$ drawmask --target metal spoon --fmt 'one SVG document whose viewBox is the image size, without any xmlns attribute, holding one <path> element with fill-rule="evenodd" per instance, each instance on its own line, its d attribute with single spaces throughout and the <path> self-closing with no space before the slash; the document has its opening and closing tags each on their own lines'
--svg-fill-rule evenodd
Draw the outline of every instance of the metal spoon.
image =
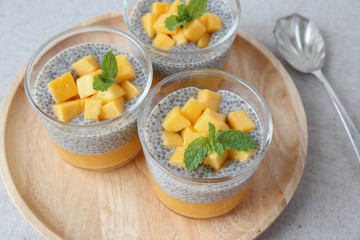
<svg viewBox="0 0 360 240">
<path fill-rule="evenodd" d="M 360 135 L 354 124 L 324 75 L 321 70 L 325 60 L 325 44 L 320 32 L 314 23 L 298 14 L 294 14 L 287 17 L 281 18 L 277 22 L 273 32 L 277 43 L 277 49 L 285 60 L 293 67 L 303 73 L 311 73 L 317 77 L 321 82 L 331 99 L 347 132 L 359 161 L 360 161 Z"/>
</svg>

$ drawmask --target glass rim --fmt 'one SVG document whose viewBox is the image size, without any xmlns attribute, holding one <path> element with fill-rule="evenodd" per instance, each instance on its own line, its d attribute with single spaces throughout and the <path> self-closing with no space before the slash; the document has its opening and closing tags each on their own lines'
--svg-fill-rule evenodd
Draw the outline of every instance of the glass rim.
<svg viewBox="0 0 360 240">
<path fill-rule="evenodd" d="M 166 174 L 181 181 L 196 184 L 220 184 L 227 182 L 237 181 L 243 177 L 243 175 L 251 169 L 256 168 L 260 164 L 270 145 L 273 133 L 273 123 L 270 110 L 263 97 L 259 94 L 257 90 L 244 80 L 230 73 L 219 70 L 209 69 L 200 69 L 196 70 L 187 70 L 179 72 L 164 79 L 154 87 L 150 91 L 140 108 L 137 124 L 139 137 L 141 142 L 143 151 L 150 157 L 150 161 L 153 163 Z M 257 159 L 244 168 L 239 170 L 235 176 L 227 176 L 219 178 L 199 178 L 178 174 L 163 166 L 156 160 L 157 158 L 153 152 L 149 149 L 143 129 L 143 123 L 145 119 L 145 107 L 150 106 L 149 103 L 162 88 L 168 83 L 179 77 L 189 75 L 194 73 L 201 73 L 216 74 L 219 76 L 224 76 L 233 80 L 244 86 L 257 98 L 264 110 L 267 121 L 266 130 L 267 130 L 267 134 L 263 142 L 264 142 L 262 150 Z"/>
<path fill-rule="evenodd" d="M 154 46 L 145 42 L 142 42 L 134 32 L 130 25 L 130 23 L 127 12 L 128 12 L 128 4 L 129 0 L 124 0 L 123 10 L 123 16 L 125 24 L 131 35 L 139 41 L 153 52 L 155 53 L 159 52 L 162 55 L 168 56 L 172 55 L 177 56 L 177 55 L 181 56 L 184 55 L 203 54 L 212 51 L 216 49 L 223 43 L 230 38 L 237 29 L 239 22 L 241 14 L 241 7 L 240 0 L 235 0 L 236 2 L 236 12 L 237 12 L 234 23 L 226 35 L 222 37 L 219 41 L 212 45 L 198 50 L 187 52 L 183 52 L 167 50 L 162 49 Z"/>
<path fill-rule="evenodd" d="M 31 57 L 26 68 L 24 78 L 24 86 L 26 95 L 31 105 L 41 116 L 51 123 L 69 129 L 77 128 L 82 129 L 106 127 L 122 121 L 129 117 L 139 109 L 141 104 L 144 100 L 151 87 L 153 76 L 153 72 L 151 60 L 149 54 L 139 42 L 130 35 L 112 27 L 96 25 L 75 27 L 64 31 L 57 34 L 42 44 L 40 46 Z M 126 38 L 129 41 L 139 50 L 146 60 L 148 75 L 145 88 L 144 89 L 136 103 L 119 116 L 113 119 L 85 125 L 81 125 L 63 122 L 49 115 L 41 109 L 41 108 L 36 102 L 31 93 L 30 81 L 32 69 L 35 63 L 42 55 L 56 44 L 69 37 L 78 34 L 87 33 L 90 32 L 104 32 L 116 34 Z"/>
</svg>

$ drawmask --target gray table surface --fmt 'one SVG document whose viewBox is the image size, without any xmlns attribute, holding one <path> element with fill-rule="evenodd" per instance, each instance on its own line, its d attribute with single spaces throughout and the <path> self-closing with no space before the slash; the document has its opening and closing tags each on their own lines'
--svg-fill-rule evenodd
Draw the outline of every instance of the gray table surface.
<svg viewBox="0 0 360 240">
<path fill-rule="evenodd" d="M 275 222 L 261 235 L 258 239 L 360 239 L 360 165 L 357 159 L 338 116 L 321 84 L 312 76 L 299 73 L 284 64 L 295 82 L 302 99 L 307 116 L 309 139 L 307 160 L 301 181 L 290 203 Z M 314 20 L 323 34 L 326 44 L 327 58 L 324 68 L 324 72 L 358 128 L 360 128 L 360 28 L 360 0 L 320 0 L 316 1 L 304 0 L 259 0 L 255 1 L 245 0 L 242 3 L 242 14 L 240 28 L 251 34 L 279 57 L 274 48 L 275 44 L 272 32 L 277 18 L 297 12 Z M 0 0 L 0 74 L 0 105 L 13 79 L 38 46 L 53 35 L 89 18 L 122 8 L 122 0 L 80 0 L 76 1 L 72 0 L 33 0 L 29 1 L 19 0 Z M 2 181 L 0 181 L 0 239 L 44 239 L 26 221 L 11 200 Z"/>
</svg>

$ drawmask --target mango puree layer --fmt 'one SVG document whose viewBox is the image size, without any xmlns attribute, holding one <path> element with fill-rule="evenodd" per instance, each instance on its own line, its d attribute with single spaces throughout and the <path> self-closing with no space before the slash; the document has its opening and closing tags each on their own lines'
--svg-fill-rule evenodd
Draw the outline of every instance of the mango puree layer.
<svg viewBox="0 0 360 240">
<path fill-rule="evenodd" d="M 228 212 L 237 206 L 242 200 L 248 191 L 250 183 L 245 188 L 235 195 L 226 199 L 216 202 L 201 203 L 197 203 L 187 202 L 173 197 L 162 191 L 160 187 L 156 184 L 150 173 L 149 175 L 150 182 L 155 193 L 162 203 L 166 206 L 171 210 L 181 215 L 193 218 L 209 218 L 218 216 Z"/>
<path fill-rule="evenodd" d="M 127 161 L 133 157 L 141 150 L 141 146 L 140 141 L 138 135 L 135 139 L 124 146 L 118 149 L 111 152 L 106 153 L 97 155 L 82 155 L 69 152 L 65 150 L 53 142 L 56 150 L 61 157 L 68 162 L 73 165 L 81 168 L 97 170 L 102 169 L 107 169 L 115 167 Z"/>
</svg>

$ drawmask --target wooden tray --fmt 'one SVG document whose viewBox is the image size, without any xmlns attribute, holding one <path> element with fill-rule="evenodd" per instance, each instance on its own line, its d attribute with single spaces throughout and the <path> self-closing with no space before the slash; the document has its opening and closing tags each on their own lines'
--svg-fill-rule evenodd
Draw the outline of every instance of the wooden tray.
<svg viewBox="0 0 360 240">
<path fill-rule="evenodd" d="M 52 239 L 185 239 L 253 239 L 266 229 L 280 214 L 292 197 L 301 177 L 306 158 L 307 144 L 307 124 L 302 103 L 293 81 L 278 60 L 262 45 L 246 33 L 239 31 L 234 44 L 228 67 L 228 71 L 248 81 L 262 94 L 270 108 L 274 123 L 273 141 L 265 158 L 253 178 L 250 190 L 241 204 L 228 214 L 213 219 L 201 220 L 191 219 L 177 215 L 163 206 L 153 193 L 147 178 L 146 164 L 143 153 L 139 153 L 135 159 L 121 168 L 106 172 L 97 172 L 82 170 L 69 165 L 57 155 L 37 115 L 28 102 L 23 87 L 24 67 L 16 77 L 3 103 L 0 121 L 0 167 L 2 176 L 11 197 L 22 214 L 45 238 Z M 88 20 L 80 25 L 93 24 L 111 26 L 126 31 L 121 12 L 115 12 Z"/>
</svg>

